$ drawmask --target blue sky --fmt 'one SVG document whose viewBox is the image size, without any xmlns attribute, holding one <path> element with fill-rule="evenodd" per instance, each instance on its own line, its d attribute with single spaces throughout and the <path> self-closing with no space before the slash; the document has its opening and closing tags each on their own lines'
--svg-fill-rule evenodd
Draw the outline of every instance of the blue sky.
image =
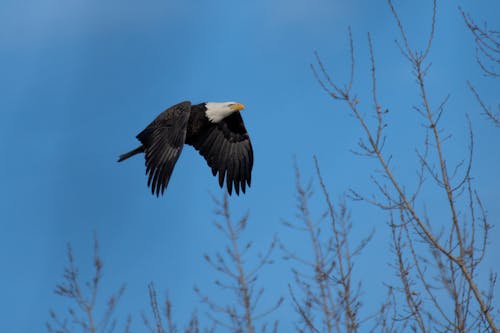
<svg viewBox="0 0 500 333">
<path fill-rule="evenodd" d="M 376 190 L 369 180 L 376 165 L 372 161 L 352 154 L 362 131 L 343 105 L 332 101 L 319 87 L 309 68 L 316 49 L 337 79 L 345 80 L 349 71 L 347 29 L 351 25 L 355 41 L 357 70 L 354 84 L 363 106 L 369 113 L 369 68 L 366 33 L 372 33 L 378 70 L 380 103 L 390 110 L 387 148 L 393 151 L 396 175 L 412 184 L 416 162 L 414 150 L 419 144 L 421 120 L 410 108 L 418 102 L 418 94 L 407 63 L 393 42 L 399 36 L 385 1 L 293 0 L 260 0 L 251 2 L 190 0 L 186 1 L 2 0 L 0 7 L 0 201 L 0 257 L 1 273 L 0 332 L 32 332 L 42 330 L 50 309 L 63 310 L 65 303 L 52 292 L 63 272 L 66 242 L 72 243 L 83 274 L 89 273 L 93 231 L 98 232 L 105 267 L 104 289 L 109 290 L 127 282 L 127 289 L 118 314 L 132 313 L 139 328 L 139 310 L 148 308 L 147 283 L 154 280 L 161 294 L 168 291 L 174 304 L 174 313 L 183 324 L 193 309 L 205 312 L 192 289 L 195 284 L 211 295 L 218 295 L 211 283 L 217 276 L 203 260 L 203 254 L 223 250 L 222 238 L 212 225 L 214 207 L 209 194 L 223 194 L 204 161 L 190 146 L 183 150 L 164 198 L 151 197 L 145 183 L 143 158 L 135 158 L 117 165 L 116 156 L 136 146 L 135 135 L 166 107 L 188 98 L 194 102 L 235 100 L 246 104 L 243 116 L 253 142 L 255 162 L 251 188 L 246 195 L 230 199 L 236 217 L 250 210 L 250 225 L 246 237 L 263 249 L 275 234 L 300 252 L 304 243 L 279 223 L 283 219 L 294 219 L 295 208 L 293 159 L 295 155 L 306 180 L 313 175 L 312 155 L 317 154 L 333 198 L 340 198 L 350 187 L 369 194 Z M 479 20 L 497 23 L 500 3 L 492 1 L 438 3 L 437 33 L 431 53 L 432 66 L 428 81 L 432 104 L 437 105 L 447 94 L 451 95 L 443 122 L 452 137 L 444 146 L 452 161 L 460 161 L 467 141 L 466 112 L 470 115 L 475 133 L 474 178 L 493 225 L 500 216 L 498 201 L 500 155 L 498 151 L 500 131 L 482 116 L 465 83 L 469 78 L 492 103 L 498 95 L 499 83 L 483 77 L 475 62 L 472 38 L 466 30 L 456 7 L 460 4 Z M 351 203 L 355 241 L 376 228 L 376 236 L 355 267 L 366 291 L 365 307 L 376 306 L 383 293 L 382 282 L 388 278 L 389 242 L 383 213 L 359 203 Z M 423 46 L 431 4 L 396 2 L 414 44 Z M 289 263 L 280 261 L 261 274 L 269 301 L 288 294 L 286 283 L 292 279 Z M 492 229 L 490 253 L 483 268 L 498 270 L 500 230 Z M 291 308 L 289 301 L 275 315 L 288 328 Z M 428 206 L 439 216 L 441 209 L 433 203 L 440 194 L 429 191 Z M 324 209 L 320 199 L 312 204 L 316 210 Z"/>
</svg>

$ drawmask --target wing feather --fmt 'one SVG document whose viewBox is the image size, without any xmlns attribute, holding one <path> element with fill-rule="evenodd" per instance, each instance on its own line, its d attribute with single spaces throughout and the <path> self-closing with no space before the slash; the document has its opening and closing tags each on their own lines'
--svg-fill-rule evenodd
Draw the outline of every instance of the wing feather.
<svg viewBox="0 0 500 333">
<path fill-rule="evenodd" d="M 191 102 L 183 102 L 169 108 L 163 112 L 137 136 L 145 148 L 145 155 L 146 173 L 148 177 L 147 185 L 151 188 L 152 193 L 158 196 L 163 193 L 167 186 L 176 163 L 183 148 L 186 136 L 187 126 L 190 114 L 191 106 Z"/>
<path fill-rule="evenodd" d="M 219 182 L 221 189 L 223 186 L 226 172 L 227 158 L 227 151 L 225 150 L 229 149 L 229 141 L 225 140 L 223 140 L 221 147 L 220 145 L 218 156 L 213 160 L 207 160 L 208 163 L 213 163 L 214 165 L 218 165 L 219 175 Z"/>
<path fill-rule="evenodd" d="M 234 170 L 234 160 L 232 157 L 232 152 L 234 148 L 234 146 L 233 145 L 229 145 L 228 151 L 225 158 L 227 171 L 226 174 L 226 184 L 228 192 L 230 195 L 232 192 L 232 185 L 234 180 L 233 176 Z"/>
<path fill-rule="evenodd" d="M 234 188 L 237 195 L 239 195 L 240 187 L 240 158 L 238 154 L 237 156 L 238 146 L 237 144 L 235 147 L 235 155 L 233 159 L 233 163 L 234 171 L 233 178 Z"/>
<path fill-rule="evenodd" d="M 239 143 L 238 147 L 239 151 L 239 163 L 238 178 L 238 182 L 243 193 L 245 190 L 245 175 L 246 159 L 244 153 L 244 148 Z"/>
<path fill-rule="evenodd" d="M 251 186 L 251 174 L 253 166 L 253 151 L 250 139 L 239 112 L 235 112 L 218 123 L 212 124 L 191 143 L 206 160 L 214 176 L 218 175 L 219 186 L 223 187 L 225 182 L 229 194 L 231 195 L 233 188 L 238 196 L 241 189 L 244 194 L 247 187 Z"/>
</svg>

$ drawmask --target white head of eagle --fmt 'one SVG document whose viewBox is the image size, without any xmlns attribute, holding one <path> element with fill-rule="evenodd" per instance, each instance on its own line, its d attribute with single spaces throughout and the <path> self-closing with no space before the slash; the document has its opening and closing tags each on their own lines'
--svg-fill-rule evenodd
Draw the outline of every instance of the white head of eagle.
<svg viewBox="0 0 500 333">
<path fill-rule="evenodd" d="M 245 109 L 241 103 L 233 102 L 212 102 L 193 104 L 189 101 L 184 101 L 168 108 L 162 112 L 142 131 L 136 137 L 142 144 L 138 147 L 119 156 L 118 163 L 140 153 L 144 153 L 148 186 L 156 196 L 163 194 L 168 184 L 175 165 L 185 144 L 191 145 L 204 157 L 214 176 L 218 175 L 219 184 L 222 188 L 225 182 L 229 194 L 232 194 L 233 187 L 238 196 L 240 190 L 244 193 L 251 184 L 251 176 L 254 158 L 250 138 L 239 111 Z"/>
<path fill-rule="evenodd" d="M 244 105 L 240 103 L 234 102 L 206 102 L 205 105 L 207 109 L 205 113 L 208 119 L 213 123 L 217 123 L 228 116 L 237 111 L 244 109 Z"/>
</svg>

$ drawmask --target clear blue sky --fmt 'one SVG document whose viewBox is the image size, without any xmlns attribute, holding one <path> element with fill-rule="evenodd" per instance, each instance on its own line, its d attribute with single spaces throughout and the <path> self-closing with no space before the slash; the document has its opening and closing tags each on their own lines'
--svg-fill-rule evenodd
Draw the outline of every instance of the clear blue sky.
<svg viewBox="0 0 500 333">
<path fill-rule="evenodd" d="M 52 292 L 64 269 L 66 243 L 71 241 L 84 276 L 90 266 L 93 230 L 98 233 L 105 267 L 104 289 L 109 291 L 126 282 L 128 287 L 117 314 L 133 314 L 139 332 L 139 310 L 148 308 L 147 282 L 154 280 L 161 294 L 168 291 L 174 304 L 174 313 L 183 324 L 193 309 L 205 312 L 192 289 L 195 284 L 216 298 L 217 290 L 210 284 L 217 276 L 203 260 L 203 254 L 223 250 L 222 240 L 211 223 L 214 209 L 209 193 L 220 196 L 222 192 L 203 160 L 190 146 L 184 150 L 164 197 L 152 197 L 147 189 L 142 156 L 117 165 L 116 156 L 136 146 L 135 135 L 166 107 L 186 99 L 194 102 L 235 100 L 247 105 L 243 115 L 253 142 L 255 157 L 252 188 L 245 195 L 230 199 L 235 216 L 250 210 L 250 225 L 246 237 L 262 249 L 276 234 L 298 252 L 306 244 L 280 224 L 281 219 L 294 219 L 295 209 L 293 158 L 295 155 L 306 179 L 313 175 L 312 154 L 317 154 L 333 197 L 338 198 L 351 187 L 367 194 L 376 191 L 368 179 L 375 164 L 350 152 L 357 144 L 361 129 L 343 105 L 334 102 L 320 90 L 309 69 L 315 49 L 322 55 L 326 64 L 343 80 L 348 70 L 347 26 L 351 25 L 355 41 L 357 68 L 355 88 L 366 110 L 370 110 L 366 32 L 372 33 L 379 76 L 380 103 L 389 109 L 388 149 L 392 149 L 398 177 L 411 180 L 414 176 L 420 119 L 410 109 L 419 99 L 407 64 L 393 43 L 398 33 L 385 1 L 293 0 L 220 1 L 56 0 L 1 0 L 0 5 L 0 289 L 0 332 L 42 332 L 50 308 L 61 311 L 65 303 Z M 499 83 L 483 78 L 474 60 L 473 43 L 456 8 L 460 3 L 476 18 L 498 25 L 499 1 L 440 1 L 429 84 L 434 106 L 447 94 L 451 96 L 443 122 L 453 135 L 444 148 L 455 162 L 466 152 L 466 111 L 470 115 L 475 133 L 475 160 L 473 174 L 494 227 L 490 240 L 490 254 L 485 261 L 484 271 L 500 268 L 499 194 L 500 132 L 481 115 L 464 82 L 471 79 L 490 101 L 498 101 Z M 382 282 L 388 278 L 390 255 L 384 216 L 373 208 L 353 203 L 354 240 L 376 228 L 376 236 L 355 268 L 363 283 L 366 309 L 377 305 L 383 294 Z M 413 41 L 421 47 L 430 15 L 430 2 L 396 2 Z M 261 274 L 261 282 L 267 290 L 265 301 L 288 295 L 286 284 L 292 280 L 289 262 L 279 262 Z M 287 301 L 274 317 L 282 320 L 283 328 L 290 327 L 291 304 Z M 439 210 L 429 192 L 428 208 Z M 312 207 L 324 209 L 320 201 Z"/>
</svg>

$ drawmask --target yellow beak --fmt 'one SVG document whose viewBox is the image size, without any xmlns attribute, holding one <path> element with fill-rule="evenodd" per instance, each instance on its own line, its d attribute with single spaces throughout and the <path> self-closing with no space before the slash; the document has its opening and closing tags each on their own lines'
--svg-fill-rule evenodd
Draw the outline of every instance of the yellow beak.
<svg viewBox="0 0 500 333">
<path fill-rule="evenodd" d="M 236 111 L 242 110 L 246 107 L 244 105 L 240 103 L 237 103 L 233 105 L 232 108 Z"/>
</svg>

